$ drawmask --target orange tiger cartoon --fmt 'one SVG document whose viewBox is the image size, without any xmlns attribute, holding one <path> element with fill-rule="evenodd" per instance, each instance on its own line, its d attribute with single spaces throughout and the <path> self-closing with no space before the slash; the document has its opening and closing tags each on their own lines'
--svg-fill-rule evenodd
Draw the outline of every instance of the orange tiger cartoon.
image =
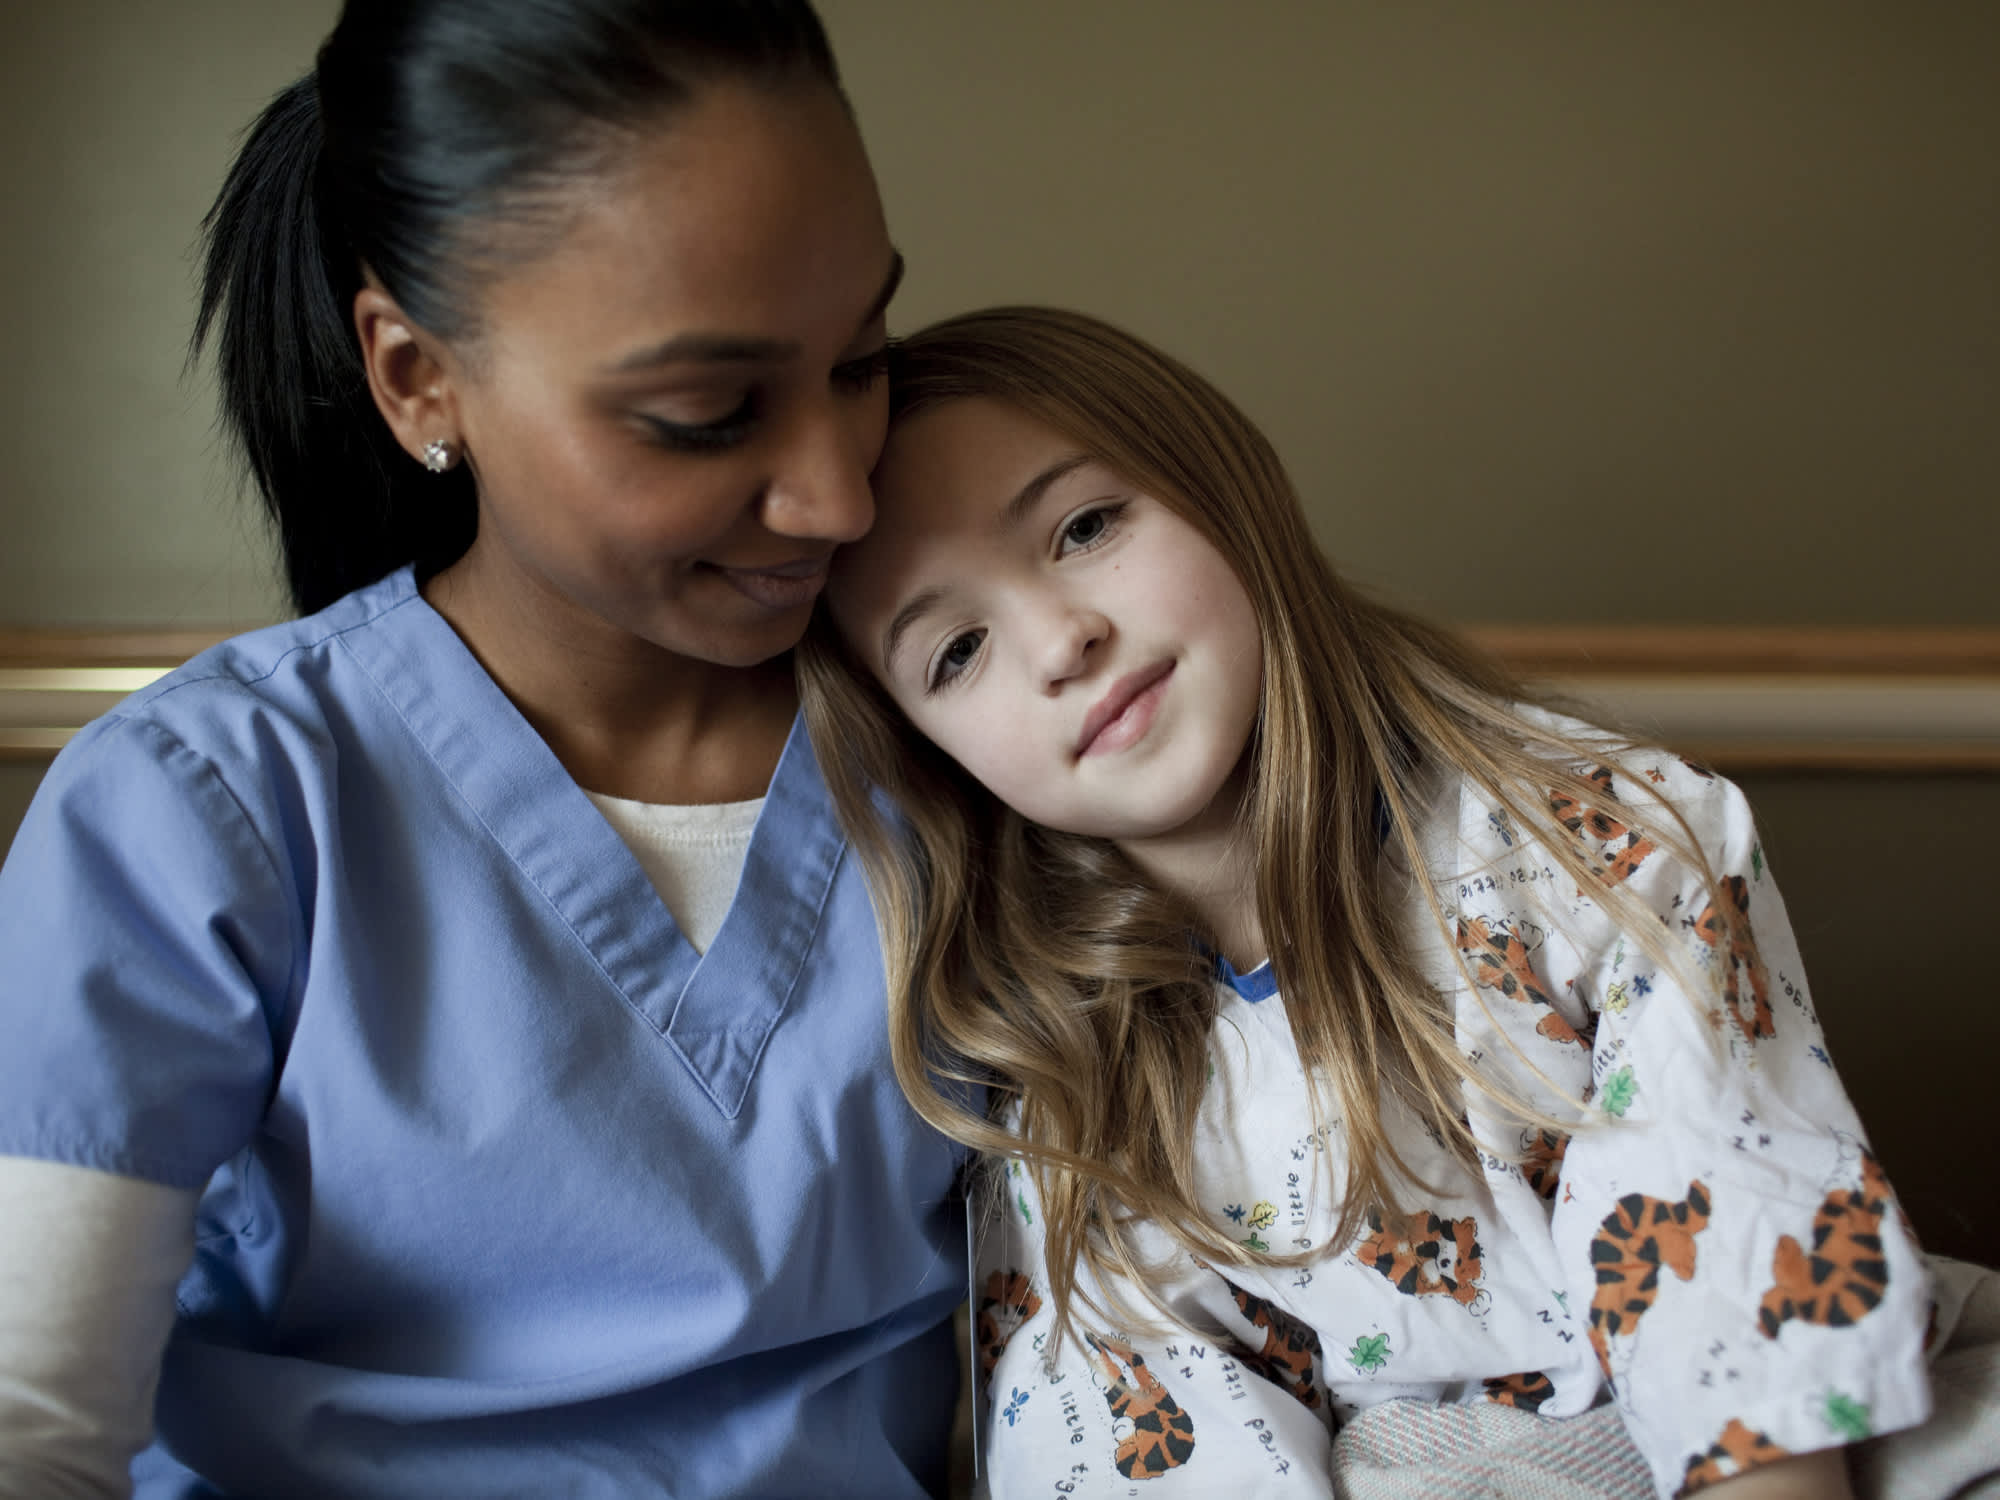
<svg viewBox="0 0 2000 1500">
<path fill-rule="evenodd" d="M 1510 998 L 1547 1008 L 1536 1027 L 1537 1033 L 1555 1042 L 1589 1046 L 1589 1040 L 1555 1009 L 1553 1000 L 1534 972 L 1529 958 L 1531 945 L 1522 932 L 1503 923 L 1497 931 L 1483 917 L 1457 921 L 1456 944 L 1469 959 L 1474 978 L 1480 987 L 1493 989 Z"/>
<path fill-rule="evenodd" d="M 1597 876 L 1608 886 L 1616 886 L 1630 878 L 1656 849 L 1655 843 L 1640 830 L 1634 829 L 1605 810 L 1588 806 L 1568 793 L 1549 788 L 1546 800 L 1557 821 L 1590 851 L 1593 840 L 1597 846 L 1594 852 L 1602 864 Z M 1618 802 L 1610 770 L 1600 766 L 1591 771 L 1586 779 L 1601 786 L 1604 800 Z"/>
<path fill-rule="evenodd" d="M 1612 1339 L 1631 1335 L 1658 1295 L 1662 1266 L 1684 1281 L 1693 1277 L 1696 1261 L 1695 1237 L 1708 1226 L 1710 1206 L 1706 1185 L 1696 1179 L 1682 1201 L 1668 1201 L 1634 1193 L 1621 1198 L 1593 1238 L 1589 1251 L 1598 1281 L 1590 1312 L 1590 1339 L 1607 1377 L 1612 1376 Z"/>
<path fill-rule="evenodd" d="M 1768 999 L 1766 972 L 1754 940 L 1748 919 L 1750 899 L 1747 881 L 1740 875 L 1730 875 L 1720 880 L 1721 893 L 1734 911 L 1727 923 L 1712 900 L 1705 908 L 1693 927 L 1700 939 L 1726 963 L 1723 985 L 1723 1002 L 1728 1016 L 1748 1043 L 1774 1037 L 1773 1013 Z M 1750 1014 L 1745 1013 L 1742 988 L 1747 975 L 1751 996 Z"/>
<path fill-rule="evenodd" d="M 1324 1359 L 1321 1343 L 1315 1329 L 1266 1299 L 1258 1297 L 1223 1278 L 1238 1308 L 1252 1325 L 1265 1334 L 1261 1351 L 1237 1350 L 1237 1359 L 1255 1374 L 1279 1386 L 1309 1409 L 1317 1410 L 1324 1402 L 1315 1369 L 1315 1361 Z"/>
<path fill-rule="evenodd" d="M 1017 1270 L 997 1271 L 990 1273 L 976 1311 L 976 1339 L 982 1377 L 990 1376 L 1012 1336 L 1041 1309 L 1042 1303 L 1025 1274 Z"/>
<path fill-rule="evenodd" d="M 1522 1152 L 1521 1169 L 1530 1188 L 1542 1198 L 1552 1200 L 1560 1184 L 1560 1171 L 1570 1139 L 1568 1135 L 1542 1128 L 1522 1131 L 1521 1140 Z"/>
<path fill-rule="evenodd" d="M 1122 1476 L 1135 1480 L 1155 1478 L 1185 1464 L 1194 1452 L 1194 1427 L 1191 1419 L 1148 1368 L 1143 1359 L 1130 1345 L 1114 1336 L 1084 1332 L 1084 1339 L 1094 1359 L 1093 1380 L 1102 1375 L 1101 1387 L 1113 1420 L 1113 1430 L 1118 1439 L 1114 1462 Z"/>
<path fill-rule="evenodd" d="M 1893 1201 L 1893 1192 L 1876 1158 L 1862 1148 L 1860 1186 L 1829 1193 L 1814 1218 L 1810 1252 L 1789 1234 L 1780 1238 L 1772 1261 L 1773 1284 L 1760 1303 L 1759 1326 L 1766 1337 L 1776 1339 L 1783 1323 L 1794 1320 L 1829 1327 L 1848 1327 L 1859 1322 L 1881 1302 L 1889 1281 L 1882 1236 L 1883 1221 Z"/>
<path fill-rule="evenodd" d="M 1762 1433 L 1748 1428 L 1738 1419 L 1732 1418 L 1713 1445 L 1703 1454 L 1690 1458 L 1684 1475 L 1681 1493 L 1685 1495 L 1723 1480 L 1736 1477 L 1765 1464 L 1792 1456 L 1790 1452 L 1774 1443 Z"/>
<path fill-rule="evenodd" d="M 1372 1233 L 1358 1244 L 1355 1254 L 1362 1265 L 1375 1269 L 1401 1293 L 1414 1296 L 1441 1295 L 1469 1308 L 1487 1295 L 1479 1284 L 1483 1269 L 1477 1221 L 1471 1217 L 1445 1219 L 1432 1212 L 1419 1210 L 1386 1227 L 1379 1211 L 1370 1210 L 1367 1222 Z"/>
<path fill-rule="evenodd" d="M 1513 1406 L 1528 1412 L 1535 1412 L 1554 1395 L 1554 1386 L 1545 1372 L 1534 1371 L 1484 1379 L 1483 1385 L 1487 1398 L 1497 1404 Z"/>
</svg>

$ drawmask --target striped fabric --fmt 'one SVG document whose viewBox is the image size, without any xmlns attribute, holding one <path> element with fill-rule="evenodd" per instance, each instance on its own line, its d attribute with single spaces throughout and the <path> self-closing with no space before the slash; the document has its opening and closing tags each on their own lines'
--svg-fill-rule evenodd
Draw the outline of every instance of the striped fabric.
<svg viewBox="0 0 2000 1500">
<path fill-rule="evenodd" d="M 1607 1404 L 1570 1419 L 1550 1419 L 1499 1404 L 1442 1405 L 1418 1400 L 1397 1400 L 1366 1408 L 1343 1423 L 1333 1449 L 1333 1475 L 1343 1500 L 1435 1500 L 1438 1496 L 1469 1497 L 1505 1496 L 1507 1500 L 1653 1500 L 1656 1493 L 1648 1467 L 1627 1434 L 1616 1408 Z"/>
</svg>

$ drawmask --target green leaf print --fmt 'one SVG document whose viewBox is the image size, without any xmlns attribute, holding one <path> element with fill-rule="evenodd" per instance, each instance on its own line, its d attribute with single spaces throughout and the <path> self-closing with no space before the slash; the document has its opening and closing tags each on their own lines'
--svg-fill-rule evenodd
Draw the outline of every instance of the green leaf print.
<svg viewBox="0 0 2000 1500">
<path fill-rule="evenodd" d="M 1763 877 L 1763 857 L 1761 845 L 1753 846 L 1751 854 L 1751 861 L 1754 878 L 1760 882 Z"/>
<path fill-rule="evenodd" d="M 1840 1392 L 1832 1391 L 1826 1397 L 1823 1416 L 1828 1425 L 1846 1441 L 1855 1442 L 1868 1438 L 1872 1431 L 1869 1407 Z"/>
<path fill-rule="evenodd" d="M 1621 1117 L 1627 1113 L 1636 1096 L 1638 1088 L 1632 1067 L 1628 1065 L 1607 1077 L 1601 1089 L 1600 1098 L 1601 1107 L 1609 1114 Z"/>
<path fill-rule="evenodd" d="M 1390 1355 L 1389 1344 L 1390 1336 L 1386 1332 L 1370 1337 L 1358 1337 L 1347 1356 L 1348 1362 L 1358 1373 L 1370 1373 L 1386 1366 Z"/>
<path fill-rule="evenodd" d="M 1033 1225 L 1032 1216 L 1024 1193 L 1017 1193 L 1017 1206 L 1025 1224 Z"/>
<path fill-rule="evenodd" d="M 1242 1241 L 1247 1247 L 1259 1252 L 1268 1252 L 1270 1247 L 1256 1233 L 1252 1234 Z"/>
</svg>

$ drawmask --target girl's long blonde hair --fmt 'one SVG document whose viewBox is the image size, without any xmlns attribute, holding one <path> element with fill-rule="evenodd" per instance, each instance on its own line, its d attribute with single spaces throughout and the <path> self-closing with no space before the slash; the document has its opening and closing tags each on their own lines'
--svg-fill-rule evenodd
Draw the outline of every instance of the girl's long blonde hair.
<svg viewBox="0 0 2000 1500">
<path fill-rule="evenodd" d="M 1048 423 L 1197 527 L 1242 580 L 1261 625 L 1264 683 L 1243 817 L 1255 854 L 1257 910 L 1294 1037 L 1321 1112 L 1336 1100 L 1348 1146 L 1339 1223 L 1321 1255 L 1350 1241 L 1369 1209 L 1394 1205 L 1396 1182 L 1415 1180 L 1385 1125 L 1384 1096 L 1396 1098 L 1468 1162 L 1478 1149 L 1465 1113 L 1465 1083 L 1508 1101 L 1470 1070 L 1455 1038 L 1452 1006 L 1421 973 L 1396 893 L 1378 875 L 1384 846 L 1400 854 L 1442 922 L 1419 842 L 1420 776 L 1443 770 L 1468 781 L 1617 916 L 1632 915 L 1550 808 L 1552 792 L 1603 802 L 1586 771 L 1616 761 L 1603 740 L 1579 741 L 1518 707 L 1533 698 L 1497 664 L 1441 630 L 1369 600 L 1344 585 L 1321 554 L 1281 463 L 1259 431 L 1210 383 L 1135 337 L 1079 313 L 1004 307 L 946 320 L 902 342 L 892 360 L 894 421 L 954 398 L 993 397 Z M 980 1150 L 1025 1156 L 1042 1189 L 1049 1281 L 1063 1331 L 1079 1265 L 1143 1277 L 1131 1224 L 1150 1219 L 1192 1253 L 1223 1264 L 1307 1259 L 1251 1252 L 1210 1223 L 1196 1201 L 1192 1150 L 1217 1000 L 1192 912 L 1152 884 L 1109 842 L 1038 827 L 1000 803 L 911 727 L 821 613 L 798 656 L 805 715 L 833 800 L 867 868 L 885 948 L 893 1066 L 915 1109 L 945 1133 Z M 1684 825 L 1656 836 L 1714 877 Z M 1653 919 L 1628 925 L 1650 947 Z"/>
</svg>

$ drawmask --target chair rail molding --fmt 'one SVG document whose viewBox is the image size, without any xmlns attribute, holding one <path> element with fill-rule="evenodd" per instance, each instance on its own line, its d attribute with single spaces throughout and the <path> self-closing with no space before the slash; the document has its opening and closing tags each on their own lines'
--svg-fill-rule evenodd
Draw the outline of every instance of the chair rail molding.
<svg viewBox="0 0 2000 1500">
<path fill-rule="evenodd" d="M 1577 705 L 1577 710 L 1730 771 L 2000 772 L 2000 627 L 1934 628 L 1691 625 L 1473 624 L 1459 629 L 1521 677 Z M 222 638 L 224 629 L 178 628 L 92 631 L 0 630 L 0 759 L 33 762 L 49 760 L 85 723 Z"/>
</svg>

